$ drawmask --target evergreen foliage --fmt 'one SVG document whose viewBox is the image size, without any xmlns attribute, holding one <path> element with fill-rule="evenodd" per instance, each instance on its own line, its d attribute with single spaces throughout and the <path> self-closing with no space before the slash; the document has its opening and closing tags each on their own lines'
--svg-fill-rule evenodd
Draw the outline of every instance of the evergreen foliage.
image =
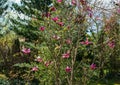
<svg viewBox="0 0 120 85">
<path fill-rule="evenodd" d="M 2 15 L 5 9 L 6 10 L 8 7 L 8 5 L 6 5 L 7 0 L 0 0 L 0 15 Z"/>
<path fill-rule="evenodd" d="M 42 18 L 43 13 L 47 13 L 48 9 L 48 5 L 52 4 L 51 3 L 51 1 L 49 0 L 21 0 L 21 4 L 20 5 L 15 3 L 13 5 L 14 9 L 17 11 L 18 17 L 15 19 L 11 19 L 11 20 L 13 23 L 13 27 L 15 31 L 18 35 L 22 35 L 24 37 L 29 41 L 37 40 L 39 36 L 37 32 L 39 26 L 36 26 L 36 23 L 37 25 L 39 21 L 43 19 Z"/>
</svg>

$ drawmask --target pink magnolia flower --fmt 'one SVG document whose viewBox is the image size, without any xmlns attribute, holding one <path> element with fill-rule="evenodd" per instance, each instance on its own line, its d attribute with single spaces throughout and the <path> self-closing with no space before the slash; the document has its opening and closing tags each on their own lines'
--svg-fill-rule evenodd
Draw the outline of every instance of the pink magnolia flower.
<svg viewBox="0 0 120 85">
<path fill-rule="evenodd" d="M 67 66 L 65 69 L 65 71 L 69 73 L 70 71 L 71 73 L 71 67 Z"/>
<path fill-rule="evenodd" d="M 50 9 L 50 11 L 56 11 L 56 9 L 53 5 Z"/>
<path fill-rule="evenodd" d="M 44 63 L 46 67 L 47 67 L 51 64 L 47 61 L 44 62 L 46 63 Z"/>
<path fill-rule="evenodd" d="M 72 41 L 69 39 L 67 39 L 66 42 L 67 44 L 71 44 Z"/>
<path fill-rule="evenodd" d="M 88 13 L 89 17 L 92 17 L 93 16 L 93 12 L 91 8 L 92 7 L 87 6 L 86 10 Z"/>
<path fill-rule="evenodd" d="M 87 6 L 86 10 L 92 12 L 92 8 L 89 6 Z"/>
<path fill-rule="evenodd" d="M 36 66 L 34 67 L 33 67 L 31 71 L 38 71 L 38 67 Z"/>
<path fill-rule="evenodd" d="M 90 66 L 90 67 L 93 71 L 96 67 L 96 64 L 92 63 Z"/>
<path fill-rule="evenodd" d="M 29 48 L 23 48 L 22 51 L 23 53 L 28 54 L 31 52 Z"/>
<path fill-rule="evenodd" d="M 89 45 L 93 43 L 91 42 L 89 42 L 87 37 L 86 41 L 79 42 L 84 45 Z"/>
<path fill-rule="evenodd" d="M 44 65 L 47 67 L 52 64 L 54 63 L 51 61 L 46 61 L 45 60 Z"/>
<path fill-rule="evenodd" d="M 72 0 L 72 5 L 76 5 L 76 0 Z"/>
<path fill-rule="evenodd" d="M 35 60 L 35 61 L 40 62 L 44 61 L 43 60 L 42 58 L 38 56 Z"/>
<path fill-rule="evenodd" d="M 67 51 L 67 53 L 62 54 L 62 58 L 65 58 L 63 59 L 68 58 L 70 57 L 70 51 Z"/>
<path fill-rule="evenodd" d="M 93 17 L 93 13 L 92 12 L 88 12 L 90 13 L 88 14 L 91 19 Z"/>
<path fill-rule="evenodd" d="M 57 0 L 58 3 L 61 3 L 63 1 L 61 0 Z"/>
<path fill-rule="evenodd" d="M 58 22 L 56 23 L 60 26 L 63 26 L 65 24 L 62 22 Z"/>
<path fill-rule="evenodd" d="M 117 11 L 118 14 L 120 14 L 120 8 L 118 8 Z"/>
<path fill-rule="evenodd" d="M 39 30 L 44 31 L 45 29 L 44 25 L 43 27 L 42 25 L 39 29 Z"/>
<path fill-rule="evenodd" d="M 59 36 L 55 35 L 53 35 L 53 37 L 55 40 L 59 40 L 61 38 Z"/>
<path fill-rule="evenodd" d="M 114 48 L 115 46 L 115 42 L 114 41 L 110 41 L 109 40 L 108 45 L 110 48 Z"/>
<path fill-rule="evenodd" d="M 82 5 L 86 5 L 86 0 L 80 0 L 80 1 Z"/>
<path fill-rule="evenodd" d="M 55 22 L 59 20 L 59 18 L 57 17 L 55 17 L 51 19 Z"/>
</svg>

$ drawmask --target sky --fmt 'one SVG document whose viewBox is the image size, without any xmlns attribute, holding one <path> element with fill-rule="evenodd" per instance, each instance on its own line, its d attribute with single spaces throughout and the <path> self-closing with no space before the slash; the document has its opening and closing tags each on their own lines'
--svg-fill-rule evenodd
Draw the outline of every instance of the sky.
<svg viewBox="0 0 120 85">
<path fill-rule="evenodd" d="M 20 0 L 9 0 L 12 1 L 16 3 L 20 3 Z"/>
</svg>

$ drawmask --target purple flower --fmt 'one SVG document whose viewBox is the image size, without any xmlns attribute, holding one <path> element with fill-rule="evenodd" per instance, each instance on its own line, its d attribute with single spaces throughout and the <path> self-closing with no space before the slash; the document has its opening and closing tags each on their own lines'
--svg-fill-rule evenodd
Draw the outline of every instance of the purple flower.
<svg viewBox="0 0 120 85">
<path fill-rule="evenodd" d="M 67 73 L 71 72 L 71 67 L 67 66 L 65 69 L 65 70 Z"/>
<path fill-rule="evenodd" d="M 70 51 L 68 49 L 67 53 L 62 54 L 62 58 L 69 58 L 70 56 Z"/>
<path fill-rule="evenodd" d="M 54 35 L 51 37 L 56 40 L 59 40 L 60 38 L 60 36 Z"/>
<path fill-rule="evenodd" d="M 58 3 L 61 3 L 63 1 L 61 0 L 57 0 Z"/>
<path fill-rule="evenodd" d="M 120 8 L 118 8 L 117 11 L 118 14 L 120 14 Z"/>
<path fill-rule="evenodd" d="M 72 0 L 71 4 L 72 2 L 72 5 L 76 5 L 76 0 Z"/>
<path fill-rule="evenodd" d="M 38 71 L 38 67 L 36 66 L 34 67 L 33 67 L 31 71 Z"/>
<path fill-rule="evenodd" d="M 87 6 L 86 10 L 88 13 L 89 17 L 92 17 L 93 16 L 93 12 L 91 8 L 92 7 Z"/>
<path fill-rule="evenodd" d="M 35 60 L 35 61 L 40 62 L 44 61 L 43 60 L 42 58 L 38 56 Z"/>
<path fill-rule="evenodd" d="M 31 52 L 29 48 L 23 48 L 22 51 L 23 53 L 28 54 Z"/>
<path fill-rule="evenodd" d="M 51 19 L 55 22 L 59 20 L 59 18 L 57 17 L 55 17 Z"/>
<path fill-rule="evenodd" d="M 50 62 L 49 61 L 45 61 L 44 64 L 47 68 L 50 64 Z"/>
<path fill-rule="evenodd" d="M 80 1 L 82 5 L 86 5 L 86 0 L 80 0 Z"/>
<path fill-rule="evenodd" d="M 92 63 L 90 66 L 90 67 L 93 71 L 96 67 L 96 64 Z"/>
<path fill-rule="evenodd" d="M 45 29 L 44 25 L 43 27 L 42 25 L 39 29 L 39 30 L 44 31 Z"/>
<path fill-rule="evenodd" d="M 110 48 L 114 48 L 115 46 L 115 42 L 114 41 L 110 41 L 109 40 L 108 45 Z"/>
<path fill-rule="evenodd" d="M 68 53 L 64 53 L 63 55 L 62 53 L 62 58 L 69 58 L 70 56 L 70 54 Z"/>
<path fill-rule="evenodd" d="M 50 11 L 56 11 L 56 9 L 53 5 L 50 9 Z"/>
<path fill-rule="evenodd" d="M 56 23 L 60 26 L 63 26 L 65 24 L 62 22 L 58 22 Z"/>
<path fill-rule="evenodd" d="M 91 42 L 89 42 L 87 37 L 86 41 L 79 42 L 84 45 L 89 45 L 93 43 Z"/>
<path fill-rule="evenodd" d="M 46 61 L 45 60 L 44 65 L 47 67 L 52 64 L 53 64 L 53 61 Z"/>
<path fill-rule="evenodd" d="M 88 14 L 91 19 L 93 15 L 93 13 L 92 12 L 88 12 L 90 13 Z"/>
</svg>

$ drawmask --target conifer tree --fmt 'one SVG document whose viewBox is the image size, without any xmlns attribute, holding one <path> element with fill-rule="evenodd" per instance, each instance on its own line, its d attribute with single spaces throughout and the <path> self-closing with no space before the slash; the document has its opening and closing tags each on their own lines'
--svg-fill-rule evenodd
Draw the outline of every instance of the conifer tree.
<svg viewBox="0 0 120 85">
<path fill-rule="evenodd" d="M 12 23 L 13 23 L 13 27 L 15 31 L 18 35 L 21 35 L 27 39 L 27 41 L 30 41 L 37 40 L 39 36 L 37 33 L 38 27 L 40 26 L 37 26 L 39 22 L 43 19 L 42 18 L 43 13 L 47 14 L 48 9 L 48 5 L 52 4 L 51 3 L 51 1 L 49 0 L 21 0 L 21 4 L 18 4 L 14 3 L 13 6 L 14 9 L 17 13 L 18 17 L 15 19 L 11 19 Z"/>
<path fill-rule="evenodd" d="M 8 7 L 8 5 L 5 5 L 7 1 L 8 0 L 0 0 L 0 15 L 2 15 L 5 9 L 6 10 Z"/>
</svg>

